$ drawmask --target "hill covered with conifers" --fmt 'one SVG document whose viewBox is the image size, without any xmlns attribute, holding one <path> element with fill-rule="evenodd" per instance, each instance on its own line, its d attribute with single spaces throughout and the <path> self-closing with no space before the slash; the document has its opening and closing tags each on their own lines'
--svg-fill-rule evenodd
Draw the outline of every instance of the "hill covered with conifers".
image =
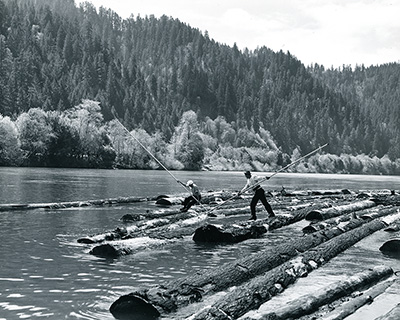
<svg viewBox="0 0 400 320">
<path fill-rule="evenodd" d="M 115 115 L 134 135 L 144 140 L 151 151 L 171 168 L 175 169 L 274 170 L 323 144 L 329 142 L 324 155 L 312 157 L 297 167 L 298 172 L 338 172 L 400 174 L 400 85 L 400 64 L 394 63 L 377 66 L 344 66 L 336 70 L 319 65 L 306 66 L 289 52 L 274 52 L 264 45 L 253 51 L 243 50 L 216 42 L 207 32 L 192 27 L 172 17 L 134 16 L 124 20 L 111 10 L 104 8 L 97 9 L 89 3 L 78 6 L 71 0 L 0 0 L 0 131 L 5 138 L 0 144 L 0 165 L 29 165 L 98 167 L 157 168 L 155 164 L 113 119 Z"/>
</svg>

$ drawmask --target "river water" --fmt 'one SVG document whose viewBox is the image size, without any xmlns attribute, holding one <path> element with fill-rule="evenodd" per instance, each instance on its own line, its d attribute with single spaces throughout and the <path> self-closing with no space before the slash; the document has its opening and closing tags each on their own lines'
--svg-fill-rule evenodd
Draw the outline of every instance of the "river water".
<svg viewBox="0 0 400 320">
<path fill-rule="evenodd" d="M 138 204 L 104 207 L 89 207 L 53 210 L 46 209 L 0 212 L 1 231 L 0 236 L 0 320 L 31 319 L 114 319 L 107 309 L 119 296 L 130 292 L 135 288 L 141 288 L 187 275 L 197 270 L 212 268 L 256 251 L 268 244 L 269 239 L 274 237 L 273 231 L 262 241 L 249 241 L 229 246 L 204 246 L 196 244 L 188 238 L 172 246 L 160 247 L 153 250 L 142 250 L 132 255 L 112 260 L 98 258 L 89 254 L 87 245 L 78 244 L 76 240 L 82 237 L 112 230 L 121 225 L 120 218 L 127 213 L 142 213 L 148 210 L 160 210 L 152 202 L 143 202 Z M 202 191 L 215 190 L 238 190 L 246 183 L 242 172 L 181 172 L 122 170 L 52 169 L 36 168 L 2 168 L 0 170 L 0 203 L 38 203 L 115 198 L 121 196 L 156 196 L 162 194 L 183 194 L 187 193 L 174 179 L 185 181 L 192 178 Z M 393 176 L 332 175 L 280 173 L 264 185 L 267 190 L 278 191 L 283 185 L 287 190 L 308 189 L 349 189 L 354 191 L 379 189 L 400 190 L 400 177 Z M 371 242 L 359 247 L 361 259 L 371 259 L 370 253 L 363 251 L 365 247 L 372 247 Z M 342 273 L 356 267 L 353 263 L 343 263 Z M 275 237 L 290 236 L 289 230 L 276 232 Z M 381 238 L 386 235 L 378 234 Z"/>
</svg>

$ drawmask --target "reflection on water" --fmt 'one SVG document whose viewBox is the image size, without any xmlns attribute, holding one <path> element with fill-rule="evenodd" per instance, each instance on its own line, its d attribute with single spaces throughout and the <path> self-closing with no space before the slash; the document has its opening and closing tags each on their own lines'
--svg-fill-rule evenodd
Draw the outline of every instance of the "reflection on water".
<svg viewBox="0 0 400 320">
<path fill-rule="evenodd" d="M 62 210 L 41 210 L 0 212 L 0 223 L 2 230 L 0 237 L 0 320 L 48 318 L 53 319 L 113 319 L 107 308 L 120 296 L 135 289 L 157 284 L 190 274 L 199 270 L 210 269 L 225 263 L 275 245 L 291 237 L 296 230 L 294 226 L 276 230 L 268 234 L 262 240 L 251 240 L 235 245 L 198 245 L 188 237 L 172 244 L 164 245 L 152 250 L 140 250 L 129 256 L 111 260 L 101 259 L 88 254 L 91 246 L 76 243 L 77 238 L 112 230 L 121 225 L 120 218 L 126 213 L 141 213 L 159 208 L 148 202 L 122 206 L 73 208 Z M 185 192 L 166 172 L 143 171 L 51 169 L 23 168 L 0 168 L 0 203 L 22 203 L 68 201 L 111 198 L 121 196 L 152 196 Z M 400 189 L 399 177 L 346 176 L 330 175 L 311 175 L 279 174 L 269 181 L 266 187 L 277 191 L 283 185 L 288 189 L 334 189 L 338 188 L 361 189 Z M 175 176 L 182 180 L 193 179 L 204 190 L 217 190 L 222 189 L 239 190 L 245 182 L 242 172 L 175 172 Z M 357 263 L 341 261 L 341 268 L 331 268 L 331 280 L 337 277 L 335 270 L 352 272 L 361 262 L 363 266 L 372 261 L 370 251 L 375 241 L 354 248 Z"/>
</svg>

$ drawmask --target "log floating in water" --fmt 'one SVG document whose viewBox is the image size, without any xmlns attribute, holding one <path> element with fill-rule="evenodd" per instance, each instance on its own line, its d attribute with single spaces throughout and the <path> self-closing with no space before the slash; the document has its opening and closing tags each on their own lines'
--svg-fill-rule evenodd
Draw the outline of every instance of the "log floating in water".
<svg viewBox="0 0 400 320">
<path fill-rule="evenodd" d="M 90 254 L 100 257 L 109 258 L 117 258 L 124 255 L 128 255 L 140 249 L 163 245 L 167 242 L 167 240 L 157 239 L 146 237 L 137 238 L 126 240 L 115 241 L 108 243 L 102 244 L 94 247 L 90 252 Z"/>
<path fill-rule="evenodd" d="M 288 285 L 292 284 L 300 277 L 304 277 L 308 273 L 324 264 L 337 255 L 367 236 L 377 231 L 382 229 L 394 221 L 400 219 L 400 214 L 395 214 L 380 220 L 371 221 L 360 227 L 338 236 L 328 241 L 292 260 L 283 264 L 280 266 L 252 279 L 248 282 L 227 293 L 227 294 L 208 308 L 204 309 L 194 316 L 192 320 L 207 319 L 227 319 L 237 318 L 243 315 L 250 310 L 258 308 L 261 304 L 267 301 L 273 296 L 284 290 Z"/>
<path fill-rule="evenodd" d="M 352 218 L 352 216 L 361 218 L 366 220 L 370 220 L 384 216 L 388 214 L 393 213 L 397 210 L 392 207 L 386 208 L 379 207 L 374 207 L 361 210 L 357 212 L 353 212 L 350 214 L 345 214 L 341 216 L 331 218 L 321 222 L 316 223 L 312 222 L 307 226 L 303 228 L 303 233 L 312 233 L 321 230 L 327 229 L 338 225 L 343 222 L 348 221 Z"/>
<path fill-rule="evenodd" d="M 141 236 L 150 230 L 158 228 L 175 223 L 181 220 L 189 219 L 197 216 L 198 215 L 192 212 L 188 212 L 182 213 L 180 212 L 175 214 L 167 213 L 164 215 L 160 213 L 161 218 L 155 219 L 154 216 L 150 216 L 151 220 L 139 221 L 135 225 L 131 225 L 127 227 L 119 227 L 112 231 L 107 232 L 100 234 L 86 237 L 78 239 L 77 242 L 87 244 L 101 243 L 105 241 L 109 241 L 126 239 L 130 239 Z"/>
<path fill-rule="evenodd" d="M 264 224 L 252 224 L 250 223 L 245 225 L 231 225 L 227 227 L 225 226 L 217 226 L 210 224 L 197 228 L 193 236 L 193 240 L 196 242 L 223 243 L 235 243 L 243 241 L 252 238 L 257 238 L 261 236 L 269 230 Z"/>
<path fill-rule="evenodd" d="M 295 319 L 312 313 L 322 306 L 333 302 L 343 297 L 347 296 L 352 292 L 372 286 L 376 283 L 385 279 L 392 275 L 393 271 L 390 267 L 382 266 L 378 266 L 370 270 L 355 274 L 344 280 L 333 283 L 310 294 L 301 297 L 292 301 L 290 301 L 283 306 L 265 314 L 257 315 L 257 319 L 264 320 L 278 320 Z M 389 285 L 393 284 L 393 278 L 390 282 L 386 282 L 384 287 L 379 289 L 379 294 L 383 292 Z M 372 297 L 371 294 L 362 296 L 368 300 L 366 301 L 371 301 Z M 254 319 L 250 317 L 243 319 L 248 320 Z M 324 320 L 328 320 L 324 314 Z M 378 296 L 377 292 L 374 297 Z M 362 306 L 361 304 L 358 308 Z"/>
<path fill-rule="evenodd" d="M 127 197 L 120 197 L 114 198 L 97 200 L 75 201 L 69 202 L 47 203 L 42 203 L 20 204 L 0 204 L 0 211 L 22 210 L 43 209 L 57 209 L 79 207 L 92 206 L 96 206 L 111 205 L 133 203 L 140 202 L 149 201 L 149 198 Z"/>
<path fill-rule="evenodd" d="M 295 237 L 289 242 L 277 246 L 271 250 L 264 250 L 247 257 L 238 260 L 234 263 L 227 263 L 218 268 L 199 273 L 147 289 L 140 292 L 134 292 L 129 299 L 134 299 L 138 295 L 150 303 L 162 313 L 169 313 L 174 311 L 178 308 L 185 306 L 195 301 L 199 301 L 205 296 L 224 290 L 232 286 L 239 285 L 258 275 L 262 274 L 276 267 L 303 252 L 335 237 L 366 223 L 366 221 L 361 219 L 355 219 L 340 228 L 334 228 L 309 235 Z M 125 306 L 118 306 L 118 299 L 114 306 L 114 311 Z M 377 223 L 381 226 L 381 222 Z"/>
<path fill-rule="evenodd" d="M 119 256 L 128 255 L 134 252 L 138 249 L 138 239 L 148 239 L 148 241 L 140 242 L 140 248 L 151 248 L 158 244 L 159 245 L 166 243 L 169 240 L 176 240 L 181 238 L 184 236 L 192 235 L 196 228 L 205 221 L 209 217 L 205 214 L 198 215 L 193 215 L 189 218 L 177 221 L 171 224 L 167 223 L 162 226 L 153 229 L 141 230 L 141 232 L 123 240 L 110 241 L 105 244 L 98 245 L 91 250 L 90 253 L 97 256 L 115 258 Z"/>
<path fill-rule="evenodd" d="M 335 308 L 336 309 L 328 314 L 324 315 L 324 320 L 342 320 L 344 319 L 365 305 L 373 302 L 376 297 L 385 292 L 385 290 L 389 288 L 397 279 L 389 279 L 374 286 L 360 295 L 345 303 Z"/>
<path fill-rule="evenodd" d="M 308 213 L 305 220 L 324 220 L 330 218 L 339 216 L 346 213 L 364 209 L 376 206 L 376 202 L 369 200 L 355 202 L 348 204 L 325 209 L 317 210 L 313 210 Z"/>
<path fill-rule="evenodd" d="M 192 239 L 196 242 L 221 243 L 237 243 L 252 238 L 257 238 L 263 235 L 269 230 L 277 229 L 287 225 L 289 225 L 304 219 L 307 211 L 303 210 L 299 210 L 297 213 L 291 214 L 278 214 L 272 218 L 263 219 L 256 221 L 249 221 L 238 224 L 230 225 L 223 225 L 217 226 L 209 224 L 196 229 Z"/>
<path fill-rule="evenodd" d="M 195 242 L 222 243 L 237 243 L 248 239 L 260 237 L 269 230 L 277 229 L 297 222 L 305 218 L 306 214 L 309 212 L 310 208 L 305 207 L 301 207 L 290 214 L 278 214 L 273 218 L 262 219 L 257 221 L 249 221 L 231 225 L 219 225 L 217 226 L 209 224 L 196 229 L 193 239 Z M 312 206 L 315 209 L 326 208 L 330 204 L 324 203 Z"/>
</svg>

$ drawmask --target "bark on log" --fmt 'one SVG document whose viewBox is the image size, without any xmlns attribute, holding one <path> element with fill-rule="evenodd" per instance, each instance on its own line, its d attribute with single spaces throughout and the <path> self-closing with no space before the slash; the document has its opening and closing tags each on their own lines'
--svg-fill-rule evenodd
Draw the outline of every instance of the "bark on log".
<svg viewBox="0 0 400 320">
<path fill-rule="evenodd" d="M 322 306 L 333 302 L 341 298 L 349 295 L 354 291 L 363 289 L 387 278 L 393 274 L 393 270 L 389 267 L 382 266 L 378 266 L 369 271 L 361 272 L 351 276 L 345 280 L 335 282 L 328 286 L 316 291 L 311 294 L 306 295 L 292 301 L 289 301 L 286 305 L 276 309 L 272 312 L 261 314 L 261 317 L 257 315 L 257 319 L 266 320 L 284 320 L 294 318 L 294 319 L 314 312 Z M 385 282 L 385 287 L 378 292 L 382 293 L 389 285 Z M 363 298 L 367 298 L 367 301 L 371 301 L 371 296 L 364 295 Z M 328 316 L 324 315 L 324 320 L 326 320 Z M 390 284 L 392 284 L 394 280 L 391 280 Z M 249 320 L 253 318 L 245 318 L 247 320 Z"/>
<path fill-rule="evenodd" d="M 324 320 L 342 320 L 352 314 L 365 305 L 373 302 L 376 297 L 385 292 L 385 290 L 389 288 L 397 279 L 390 279 L 374 286 L 360 295 L 346 303 L 345 303 L 338 307 L 333 311 L 328 314 L 324 315 Z"/>
<path fill-rule="evenodd" d="M 349 195 L 352 193 L 347 189 L 343 189 L 339 190 L 319 190 L 311 191 L 311 195 L 345 195 Z"/>
<path fill-rule="evenodd" d="M 305 218 L 310 209 L 309 206 L 300 206 L 296 211 L 296 207 L 293 212 L 289 214 L 278 214 L 273 218 L 262 219 L 257 221 L 247 221 L 232 225 L 218 225 L 218 226 L 209 224 L 196 229 L 193 239 L 195 242 L 216 243 L 236 243 L 253 238 L 258 238 L 270 230 L 277 229 L 297 222 Z M 314 210 L 325 208 L 330 206 L 328 203 L 324 202 L 313 206 Z"/>
<path fill-rule="evenodd" d="M 206 225 L 196 229 L 192 239 L 196 242 L 221 243 L 237 243 L 252 238 L 259 238 L 269 230 L 265 225 L 261 224 L 234 225 L 228 226 L 230 227 L 222 226 L 217 226 L 210 224 Z"/>
<path fill-rule="evenodd" d="M 399 304 L 387 313 L 386 314 L 379 317 L 374 320 L 399 320 L 400 318 L 400 302 Z"/>
<path fill-rule="evenodd" d="M 283 291 L 286 287 L 295 282 L 298 278 L 306 275 L 313 270 L 324 264 L 337 255 L 367 236 L 385 227 L 394 221 L 400 219 L 400 214 L 395 214 L 380 220 L 371 221 L 360 227 L 345 233 L 320 245 L 312 250 L 310 250 L 298 257 L 278 267 L 252 279 L 247 283 L 238 287 L 234 290 L 228 293 L 210 307 L 203 310 L 194 316 L 192 320 L 207 319 L 226 320 L 239 317 L 251 310 L 257 308 L 263 303 L 267 301 L 273 296 Z"/>
<path fill-rule="evenodd" d="M 217 226 L 209 224 L 196 229 L 192 239 L 196 242 L 217 243 L 236 243 L 253 238 L 258 238 L 270 230 L 277 229 L 297 222 L 305 218 L 306 211 L 300 210 L 299 212 L 292 214 L 279 214 L 272 218 L 263 219 L 256 221 L 248 221 L 232 225 L 221 225 Z"/>
<path fill-rule="evenodd" d="M 305 220 L 324 220 L 329 218 L 336 217 L 349 212 L 352 212 L 376 206 L 376 202 L 369 200 L 365 200 L 363 201 L 355 202 L 345 205 L 319 210 L 314 210 L 308 213 Z"/>
<path fill-rule="evenodd" d="M 354 217 L 362 218 L 366 220 L 370 220 L 384 216 L 389 213 L 393 213 L 393 207 L 385 208 L 381 206 L 374 207 L 365 209 L 355 212 L 350 213 L 352 214 L 345 214 L 341 216 L 331 218 L 321 222 L 316 223 L 312 222 L 307 226 L 302 229 L 303 233 L 312 233 L 321 230 L 327 229 L 349 220 Z"/>
<path fill-rule="evenodd" d="M 139 248 L 151 248 L 158 244 L 159 245 L 164 244 L 168 240 L 176 240 L 186 236 L 192 235 L 196 229 L 209 217 L 205 214 L 201 214 L 199 215 L 193 215 L 189 218 L 170 224 L 170 223 L 154 229 L 149 229 L 141 230 L 140 233 L 133 236 L 128 237 L 123 240 L 110 241 L 110 242 L 96 246 L 89 253 L 97 256 L 113 258 L 120 256 L 128 255 L 134 252 Z M 138 247 L 138 242 L 141 245 Z M 148 239 L 146 243 L 145 239 Z"/>
<path fill-rule="evenodd" d="M 392 205 L 399 206 L 400 204 L 400 195 L 398 194 L 392 194 L 388 195 L 374 195 L 373 200 L 378 204 L 388 205 Z"/>
<path fill-rule="evenodd" d="M 142 202 L 149 201 L 149 198 L 127 197 L 119 197 L 117 198 L 104 199 L 96 200 L 74 201 L 69 202 L 47 203 L 41 203 L 19 204 L 0 204 L 0 211 L 22 210 L 43 209 L 58 209 L 78 207 L 94 206 L 113 205 L 132 203 Z"/>
<path fill-rule="evenodd" d="M 157 199 L 155 203 L 157 205 L 168 206 L 182 204 L 184 197 L 163 197 L 158 199 Z"/>
<path fill-rule="evenodd" d="M 139 237 L 134 239 L 115 241 L 108 243 L 99 245 L 90 250 L 90 254 L 100 257 L 107 258 L 117 258 L 124 255 L 128 255 L 140 249 L 147 248 L 147 249 L 158 246 L 163 245 L 169 241 L 167 240 L 157 239 L 146 237 Z"/>
<path fill-rule="evenodd" d="M 228 263 L 214 269 L 199 273 L 138 292 L 135 292 L 129 297 L 134 300 L 136 296 L 141 297 L 150 303 L 162 313 L 170 313 L 181 307 L 185 306 L 195 301 L 199 301 L 205 296 L 224 290 L 230 287 L 239 285 L 258 275 L 262 274 L 278 266 L 301 253 L 359 226 L 367 222 L 361 219 L 354 219 L 339 228 L 334 228 L 309 235 L 295 237 L 286 243 L 277 246 L 271 250 L 264 250 L 243 258 L 239 259 L 234 263 Z M 115 303 L 115 308 L 120 308 L 122 313 L 123 306 L 118 307 L 118 299 Z"/>
<path fill-rule="evenodd" d="M 197 216 L 197 214 L 192 212 L 187 212 L 183 213 L 179 212 L 180 213 L 168 214 L 163 217 L 165 218 L 153 219 L 144 221 L 140 221 L 134 225 L 126 227 L 119 227 L 112 231 L 107 232 L 100 234 L 92 236 L 81 238 L 76 241 L 79 243 L 90 244 L 101 243 L 105 241 L 121 240 L 125 239 L 133 239 L 131 238 L 142 236 L 145 231 L 157 228 L 175 223 L 186 219 L 190 219 Z"/>
</svg>

